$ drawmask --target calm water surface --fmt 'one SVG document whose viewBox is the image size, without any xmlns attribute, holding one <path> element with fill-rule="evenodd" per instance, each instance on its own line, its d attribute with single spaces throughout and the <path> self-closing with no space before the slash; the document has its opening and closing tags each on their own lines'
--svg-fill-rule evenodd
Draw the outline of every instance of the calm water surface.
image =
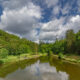
<svg viewBox="0 0 80 80">
<path fill-rule="evenodd" d="M 7 65 L 1 65 L 0 68 L 0 80 L 80 80 L 80 67 L 79 65 L 75 65 L 70 63 L 58 60 L 54 58 L 44 57 L 40 57 L 42 58 L 36 59 L 26 60 L 15 63 L 5 64 Z"/>
</svg>

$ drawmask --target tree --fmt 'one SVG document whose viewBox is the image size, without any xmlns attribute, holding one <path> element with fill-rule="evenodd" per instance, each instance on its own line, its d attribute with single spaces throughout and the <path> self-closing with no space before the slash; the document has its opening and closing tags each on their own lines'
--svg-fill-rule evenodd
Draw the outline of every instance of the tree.
<svg viewBox="0 0 80 80">
<path fill-rule="evenodd" d="M 75 48 L 75 42 L 76 38 L 73 30 L 68 30 L 66 33 L 66 46 L 67 52 L 72 53 L 70 52 L 74 52 Z"/>
<path fill-rule="evenodd" d="M 53 45 L 53 53 L 55 53 L 59 54 L 60 53 L 64 53 L 65 47 L 65 40 L 59 40 L 61 41 L 56 40 L 56 41 Z"/>
<path fill-rule="evenodd" d="M 76 48 L 76 54 L 77 52 L 80 56 L 80 31 L 76 33 L 76 45 L 75 43 L 76 47 L 75 50 Z"/>
</svg>

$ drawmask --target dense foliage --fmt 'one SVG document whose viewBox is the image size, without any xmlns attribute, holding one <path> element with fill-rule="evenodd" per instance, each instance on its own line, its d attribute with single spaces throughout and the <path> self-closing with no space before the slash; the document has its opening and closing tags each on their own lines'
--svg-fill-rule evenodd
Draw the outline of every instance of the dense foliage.
<svg viewBox="0 0 80 80">
<path fill-rule="evenodd" d="M 57 40 L 53 43 L 45 43 L 41 42 L 39 46 L 39 52 L 46 53 L 50 53 L 51 52 L 57 54 L 63 53 L 64 54 L 79 54 L 80 56 L 80 31 L 79 31 L 76 33 L 75 34 L 73 30 L 68 30 L 66 33 L 65 39 L 60 40 L 56 39 Z"/>
<path fill-rule="evenodd" d="M 0 31 L 0 58 L 5 58 L 9 55 L 13 55 L 28 54 L 26 53 L 31 54 L 37 54 L 37 52 L 40 53 L 47 53 L 52 54 L 50 53 L 59 54 L 61 55 L 59 56 L 63 56 L 60 54 L 79 54 L 80 56 L 80 31 L 79 31 L 76 33 L 75 34 L 73 30 L 68 30 L 66 33 L 66 35 L 64 39 L 60 40 L 56 39 L 57 40 L 53 43 L 45 43 L 41 41 L 40 40 L 40 44 L 39 45 L 35 43 L 24 38 L 19 38 L 19 37 L 12 34 L 10 34 L 1 30 Z"/>
<path fill-rule="evenodd" d="M 26 53 L 32 54 L 36 54 L 36 47 L 37 47 L 39 46 L 35 43 L 24 38 L 20 39 L 19 37 L 12 34 L 10 34 L 1 30 L 0 31 L 0 57 L 3 58 L 7 56 L 8 55 L 19 55 L 24 53 L 28 54 Z"/>
</svg>

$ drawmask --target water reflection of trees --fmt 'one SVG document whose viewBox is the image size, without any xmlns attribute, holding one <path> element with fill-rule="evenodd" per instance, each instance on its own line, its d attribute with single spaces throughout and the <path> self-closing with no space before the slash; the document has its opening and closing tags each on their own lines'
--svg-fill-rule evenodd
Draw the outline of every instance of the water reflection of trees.
<svg viewBox="0 0 80 80">
<path fill-rule="evenodd" d="M 38 59 L 36 58 L 37 59 L 26 60 L 13 63 L 10 63 L 0 66 L 0 77 L 4 78 L 9 74 L 16 71 L 16 70 L 20 69 L 24 69 L 28 66 L 29 66 L 35 63 Z"/>
<path fill-rule="evenodd" d="M 60 71 L 67 72 L 65 73 L 69 74 L 69 79 L 72 80 L 80 80 L 80 75 L 79 77 L 80 73 L 80 66 L 75 64 L 71 64 L 71 63 L 60 60 L 57 59 L 53 57 L 50 57 L 49 60 L 49 62 L 51 66 L 55 66 L 58 72 Z"/>
<path fill-rule="evenodd" d="M 31 75 L 31 73 L 33 76 L 33 77 L 35 80 L 35 77 L 33 74 L 36 74 L 35 73 L 36 71 L 35 70 L 38 70 L 37 75 L 40 71 L 41 75 L 40 73 L 41 76 L 38 77 L 42 77 L 42 80 L 46 80 L 44 79 L 49 80 L 54 80 L 52 79 L 57 80 L 57 79 L 60 80 L 59 78 L 63 78 L 63 80 L 68 80 L 68 74 L 69 76 L 69 80 L 80 80 L 80 75 L 79 77 L 80 71 L 80 67 L 76 65 L 70 63 L 60 60 L 59 60 L 56 58 L 51 56 L 49 57 L 41 57 L 39 60 L 39 62 L 36 61 L 39 59 L 34 59 L 21 61 L 19 62 L 6 64 L 2 66 L 0 66 L 0 76 L 1 78 L 5 78 L 8 74 L 12 74 L 13 73 L 19 69 L 21 70 L 25 70 L 27 68 L 25 67 L 30 67 L 28 71 L 29 72 L 25 72 L 29 75 Z M 32 73 L 32 72 L 30 73 L 29 73 L 32 68 L 33 75 Z M 33 80 L 32 77 L 31 79 Z M 37 65 L 37 69 L 36 68 Z M 36 79 L 38 80 L 38 78 Z"/>
</svg>

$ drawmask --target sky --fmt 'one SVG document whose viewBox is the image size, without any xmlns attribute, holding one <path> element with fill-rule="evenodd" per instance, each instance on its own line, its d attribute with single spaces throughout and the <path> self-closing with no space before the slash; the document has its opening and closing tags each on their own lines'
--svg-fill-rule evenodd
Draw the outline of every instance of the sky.
<svg viewBox="0 0 80 80">
<path fill-rule="evenodd" d="M 68 29 L 73 29 L 75 33 L 79 31 L 80 29 L 80 0 L 0 0 L 0 29 L 1 29 L 8 32 L 19 36 L 23 38 L 27 38 L 27 39 L 38 43 L 40 39 L 41 40 L 45 42 L 53 42 L 57 39 L 56 38 L 60 39 L 65 37 L 65 34 Z"/>
</svg>

